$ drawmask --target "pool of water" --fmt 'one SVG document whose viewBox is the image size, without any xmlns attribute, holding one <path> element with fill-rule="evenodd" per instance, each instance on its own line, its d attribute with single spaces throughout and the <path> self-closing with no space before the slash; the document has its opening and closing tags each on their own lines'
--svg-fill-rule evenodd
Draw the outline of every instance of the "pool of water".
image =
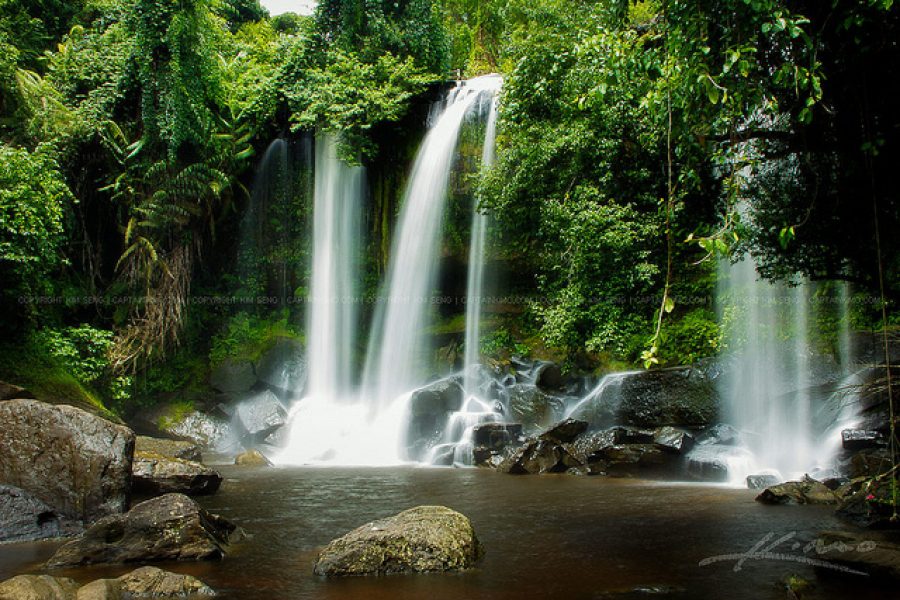
<svg viewBox="0 0 900 600">
<path fill-rule="evenodd" d="M 719 487 L 565 475 L 513 476 L 477 469 L 371 468 L 289 468 L 251 469 L 220 466 L 225 480 L 217 495 L 199 500 L 208 509 L 234 521 L 252 535 L 221 562 L 164 564 L 159 566 L 200 577 L 227 599 L 428 600 L 557 598 L 561 599 L 650 598 L 758 600 L 789 597 L 779 580 L 792 573 L 812 581 L 813 588 L 804 598 L 839 599 L 864 595 L 869 600 L 897 598 L 893 589 L 871 578 L 832 571 L 789 560 L 747 560 L 736 571 L 734 559 L 700 566 L 703 558 L 746 552 L 769 533 L 776 537 L 795 533 L 776 550 L 798 558 L 818 558 L 801 547 L 819 530 L 844 528 L 828 507 L 767 506 L 754 502 L 754 492 Z M 332 539 L 371 520 L 422 504 L 444 504 L 469 516 L 487 553 L 474 569 L 462 573 L 326 579 L 311 573 L 317 551 Z M 37 572 L 57 544 L 0 545 L 0 580 L 21 572 Z M 96 567 L 56 572 L 83 582 L 128 571 L 132 567 Z"/>
</svg>

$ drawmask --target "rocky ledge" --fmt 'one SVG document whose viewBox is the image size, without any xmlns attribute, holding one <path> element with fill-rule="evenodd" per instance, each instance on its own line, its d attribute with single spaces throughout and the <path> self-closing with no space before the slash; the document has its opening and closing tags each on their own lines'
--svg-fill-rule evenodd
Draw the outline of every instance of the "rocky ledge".
<svg viewBox="0 0 900 600">
<path fill-rule="evenodd" d="M 455 571 L 470 568 L 483 554 L 483 549 L 468 518 L 457 512 L 442 506 L 419 506 L 390 517 L 366 524 L 331 542 L 319 554 L 314 569 L 315 574 L 326 576 L 379 575 L 398 573 Z"/>
</svg>

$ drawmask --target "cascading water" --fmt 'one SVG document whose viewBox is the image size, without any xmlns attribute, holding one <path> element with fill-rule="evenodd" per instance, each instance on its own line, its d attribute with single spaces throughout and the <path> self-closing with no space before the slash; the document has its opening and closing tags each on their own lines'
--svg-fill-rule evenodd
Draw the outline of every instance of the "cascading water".
<svg viewBox="0 0 900 600">
<path fill-rule="evenodd" d="M 405 194 L 385 283 L 370 338 L 363 387 L 374 412 L 423 381 L 422 358 L 429 356 L 425 336 L 432 308 L 431 295 L 437 277 L 439 242 L 445 208 L 449 178 L 460 130 L 467 113 L 485 93 L 492 93 L 499 87 L 500 77 L 486 76 L 461 82 L 451 91 L 444 109 L 428 132 L 418 153 Z"/>
<path fill-rule="evenodd" d="M 307 314 L 307 349 L 309 372 L 307 394 L 291 409 L 289 443 L 275 460 L 280 463 L 299 464 L 323 461 L 335 458 L 347 437 L 353 435 L 361 420 L 354 413 L 351 375 L 353 350 L 356 338 L 356 283 L 358 279 L 358 262 L 363 171 L 362 167 L 350 167 L 338 159 L 336 153 L 336 139 L 324 134 L 316 140 L 313 234 L 313 250 L 310 298 Z"/>
</svg>

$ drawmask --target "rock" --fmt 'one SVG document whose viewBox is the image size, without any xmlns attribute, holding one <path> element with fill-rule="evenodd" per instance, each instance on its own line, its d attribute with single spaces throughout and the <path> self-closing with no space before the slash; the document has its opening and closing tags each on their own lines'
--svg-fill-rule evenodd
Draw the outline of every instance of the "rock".
<svg viewBox="0 0 900 600">
<path fill-rule="evenodd" d="M 234 464 L 241 466 L 271 466 L 271 463 L 266 456 L 256 449 L 251 449 L 240 454 L 235 457 Z"/>
<path fill-rule="evenodd" d="M 892 467 L 892 462 L 889 450 L 885 448 L 871 448 L 857 452 L 851 458 L 846 471 L 850 478 L 869 477 L 873 477 L 888 472 Z"/>
<path fill-rule="evenodd" d="M 611 393 L 600 394 L 592 413 L 591 426 L 604 427 L 612 425 L 627 425 L 652 428 L 665 426 L 700 427 L 714 423 L 719 411 L 719 400 L 713 378 L 700 367 L 678 367 L 674 368 L 648 370 L 628 374 L 616 379 L 616 385 L 610 387 Z"/>
<path fill-rule="evenodd" d="M 216 592 L 203 582 L 193 576 L 174 573 L 150 566 L 144 566 L 118 578 L 123 595 L 128 598 L 138 599 L 145 598 L 177 598 L 205 596 L 215 596 Z"/>
<path fill-rule="evenodd" d="M 413 392 L 410 401 L 410 409 L 413 417 L 437 414 L 443 414 L 460 410 L 464 399 L 464 393 L 461 385 L 453 378 L 446 378 L 434 382 Z"/>
<path fill-rule="evenodd" d="M 292 338 L 280 337 L 272 347 L 263 353 L 255 369 L 258 381 L 263 384 L 270 390 L 283 397 L 301 395 L 306 385 L 307 379 L 307 367 L 304 347 L 300 341 Z"/>
<path fill-rule="evenodd" d="M 539 438 L 543 440 L 555 441 L 559 443 L 570 443 L 587 430 L 588 426 L 588 422 L 569 418 L 555 424 L 540 434 Z"/>
<path fill-rule="evenodd" d="M 253 364 L 250 361 L 227 358 L 221 364 L 214 368 L 210 376 L 210 384 L 212 388 L 220 392 L 227 393 L 246 393 L 255 385 L 257 378 Z"/>
<path fill-rule="evenodd" d="M 216 493 L 222 481 L 221 474 L 197 462 L 164 456 L 156 452 L 135 452 L 133 467 L 133 485 L 136 492 L 153 495 L 172 493 L 183 493 L 189 495 L 206 495 Z"/>
<path fill-rule="evenodd" d="M 747 489 L 763 489 L 768 487 L 777 485 L 780 481 L 778 477 L 772 474 L 764 473 L 746 476 Z"/>
<path fill-rule="evenodd" d="M 835 494 L 842 499 L 835 514 L 841 519 L 849 522 L 858 527 L 869 529 L 895 529 L 900 528 L 900 522 L 891 521 L 892 513 L 892 494 L 890 481 L 876 482 L 866 486 L 867 479 L 861 478 L 850 483 L 846 489 L 842 488 Z"/>
<path fill-rule="evenodd" d="M 549 362 L 545 362 L 536 366 L 534 370 L 535 378 L 535 383 L 538 388 L 542 390 L 560 390 L 564 385 L 565 381 L 563 377 L 561 369 L 557 364 Z"/>
<path fill-rule="evenodd" d="M 652 474 L 660 474 L 674 470 L 678 463 L 677 459 L 670 453 L 664 451 L 658 446 L 654 444 L 627 444 L 608 446 L 594 453 L 589 461 L 589 467 L 592 474 L 601 474 L 617 476 L 644 476 Z"/>
<path fill-rule="evenodd" d="M 531 384 L 519 383 L 508 388 L 510 415 L 513 420 L 521 423 L 527 434 L 535 433 L 562 419 L 565 411 L 565 405 L 562 399 L 547 394 Z"/>
<path fill-rule="evenodd" d="M 698 439 L 698 444 L 703 445 L 712 445 L 733 446 L 741 443 L 741 435 L 739 431 L 730 425 L 721 423 L 708 427 Z"/>
<path fill-rule="evenodd" d="M 473 428 L 473 444 L 477 447 L 484 447 L 496 450 L 499 450 L 516 441 L 522 434 L 522 425 L 511 423 L 485 423 L 477 425 Z"/>
<path fill-rule="evenodd" d="M 843 450 L 854 451 L 871 448 L 882 447 L 886 444 L 884 437 L 880 432 L 857 429 L 845 429 L 841 431 L 842 444 Z"/>
<path fill-rule="evenodd" d="M 518 449 L 504 459 L 498 467 L 500 471 L 511 474 L 534 474 L 564 472 L 570 468 L 582 466 L 581 462 L 572 457 L 564 447 L 553 441 L 547 440 L 532 440 L 524 446 Z"/>
<path fill-rule="evenodd" d="M 888 538 L 883 535 L 877 535 L 872 532 L 829 531 L 821 533 L 816 541 L 816 558 L 824 560 L 875 576 L 885 577 L 894 581 L 900 578 L 900 545 L 895 538 Z"/>
<path fill-rule="evenodd" d="M 67 405 L 52 405 L 33 400 L 18 399 L 0 403 L 0 457 L 0 481 L 24 490 L 65 516 L 77 520 L 90 521 L 125 510 L 129 500 L 132 456 L 136 437 L 130 429 L 112 423 L 85 411 Z"/>
<path fill-rule="evenodd" d="M 676 454 L 682 454 L 686 453 L 692 449 L 695 442 L 693 436 L 682 430 L 669 426 L 665 426 L 654 430 L 652 437 L 653 442 L 663 450 Z"/>
<path fill-rule="evenodd" d="M 415 572 L 452 571 L 470 568 L 483 554 L 483 549 L 468 518 L 457 512 L 443 506 L 419 506 L 390 517 L 366 524 L 328 544 L 319 554 L 314 569 L 315 574 L 329 576 L 366 575 Z"/>
<path fill-rule="evenodd" d="M 112 563 L 218 559 L 223 557 L 231 539 L 237 530 L 233 524 L 218 516 L 205 511 L 193 500 L 183 494 L 168 494 L 137 504 L 127 514 L 105 517 L 90 527 L 78 538 L 61 546 L 47 563 L 48 569 L 101 563 Z"/>
<path fill-rule="evenodd" d="M 146 436 L 136 436 L 135 453 L 147 452 L 159 454 L 164 456 L 197 462 L 202 462 L 202 454 L 200 446 L 193 442 L 150 437 Z"/>
<path fill-rule="evenodd" d="M 265 391 L 239 403 L 235 409 L 234 420 L 241 432 L 242 436 L 252 442 L 260 442 L 275 431 L 285 425 L 287 421 L 287 410 L 275 394 L 270 391 Z"/>
<path fill-rule="evenodd" d="M 0 381 L 0 401 L 3 401 L 15 399 L 34 399 L 35 397 L 31 392 L 20 386 L 2 381 Z"/>
<path fill-rule="evenodd" d="M 43 575 L 20 575 L 0 583 L 0 600 L 74 600 L 79 586 L 73 579 Z"/>
<path fill-rule="evenodd" d="M 77 591 L 76 600 L 122 600 L 123 596 L 120 582 L 116 579 L 98 579 L 82 587 Z"/>
<path fill-rule="evenodd" d="M 229 423 L 197 411 L 192 411 L 179 421 L 166 423 L 161 428 L 164 433 L 189 440 L 203 448 L 217 449 L 221 450 L 223 445 L 227 442 L 231 429 Z"/>
<path fill-rule="evenodd" d="M 838 500 L 837 495 L 820 482 L 805 475 L 801 481 L 788 482 L 768 487 L 755 498 L 756 501 L 768 504 L 836 504 Z"/>
<path fill-rule="evenodd" d="M 83 530 L 79 522 L 69 520 L 41 501 L 21 489 L 0 484 L 0 542 L 15 542 L 39 540 L 74 535 Z"/>
</svg>

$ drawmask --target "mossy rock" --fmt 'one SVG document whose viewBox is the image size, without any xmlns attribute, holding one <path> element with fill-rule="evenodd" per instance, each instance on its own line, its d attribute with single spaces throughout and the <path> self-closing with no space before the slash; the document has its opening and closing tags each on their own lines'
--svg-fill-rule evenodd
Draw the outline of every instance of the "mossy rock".
<svg viewBox="0 0 900 600">
<path fill-rule="evenodd" d="M 316 574 L 326 576 L 381 575 L 397 573 L 457 571 L 472 567 L 483 554 L 483 549 L 468 518 L 452 509 L 441 506 L 419 506 L 390 517 L 366 524 L 331 542 L 320 552 L 314 568 Z"/>
</svg>

